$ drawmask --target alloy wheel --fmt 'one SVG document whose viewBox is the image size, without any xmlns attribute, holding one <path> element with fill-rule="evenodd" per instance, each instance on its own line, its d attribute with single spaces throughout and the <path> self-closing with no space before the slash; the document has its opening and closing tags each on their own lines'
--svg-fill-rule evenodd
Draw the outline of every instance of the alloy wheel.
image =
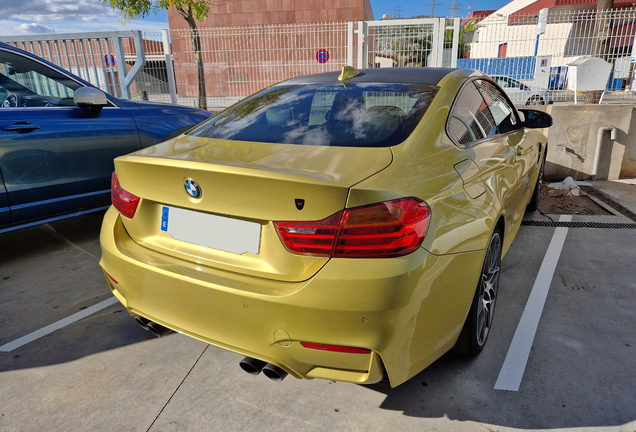
<svg viewBox="0 0 636 432">
<path fill-rule="evenodd" d="M 498 232 L 495 232 L 492 238 L 487 251 L 486 258 L 482 271 L 479 290 L 479 296 L 477 304 L 477 324 L 476 328 L 477 334 L 477 342 L 480 347 L 485 343 L 492 325 L 499 284 L 500 269 L 501 263 L 501 238 Z"/>
</svg>

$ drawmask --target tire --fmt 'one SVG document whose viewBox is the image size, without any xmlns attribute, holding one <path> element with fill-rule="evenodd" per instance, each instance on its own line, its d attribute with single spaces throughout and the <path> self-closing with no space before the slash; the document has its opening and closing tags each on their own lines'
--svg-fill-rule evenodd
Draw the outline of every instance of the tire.
<svg viewBox="0 0 636 432">
<path fill-rule="evenodd" d="M 530 201 L 526 207 L 526 211 L 535 211 L 538 207 L 541 196 L 542 183 L 544 171 L 545 163 L 545 157 L 542 151 L 538 157 L 543 157 L 539 173 L 532 196 Z"/>
<path fill-rule="evenodd" d="M 458 354 L 469 357 L 474 357 L 480 354 L 484 347 L 491 329 L 494 313 L 499 284 L 501 263 L 502 243 L 502 237 L 501 228 L 497 226 L 490 240 L 476 291 L 465 323 L 461 333 L 453 349 Z"/>
</svg>

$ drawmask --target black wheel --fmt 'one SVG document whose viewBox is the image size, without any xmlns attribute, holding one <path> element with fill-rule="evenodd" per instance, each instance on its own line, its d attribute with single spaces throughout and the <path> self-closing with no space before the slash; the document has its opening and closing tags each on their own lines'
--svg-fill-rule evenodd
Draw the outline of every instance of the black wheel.
<svg viewBox="0 0 636 432">
<path fill-rule="evenodd" d="M 541 196 L 542 183 L 544 171 L 545 163 L 545 158 L 540 151 L 539 158 L 543 157 L 541 162 L 540 169 L 536 184 L 530 201 L 526 207 L 526 211 L 535 211 L 538 207 Z"/>
<path fill-rule="evenodd" d="M 489 243 L 477 288 L 471 306 L 469 313 L 461 333 L 453 350 L 462 355 L 472 357 L 476 356 L 483 350 L 492 326 L 499 284 L 501 262 L 502 244 L 501 228 L 497 227 L 494 232 Z"/>
</svg>

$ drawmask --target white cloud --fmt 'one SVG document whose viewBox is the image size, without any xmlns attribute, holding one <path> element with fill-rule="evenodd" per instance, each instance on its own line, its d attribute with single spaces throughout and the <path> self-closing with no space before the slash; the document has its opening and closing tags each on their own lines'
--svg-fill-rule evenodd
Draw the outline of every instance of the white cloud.
<svg viewBox="0 0 636 432">
<path fill-rule="evenodd" d="M 6 0 L 0 0 L 0 15 L 5 19 L 15 19 L 42 22 L 69 19 L 89 15 L 102 15 L 106 13 L 112 13 L 112 10 L 106 8 L 97 0 L 30 0 L 26 1 Z"/>
<path fill-rule="evenodd" d="M 152 15 L 143 19 L 122 23 L 120 14 L 108 7 L 104 7 L 99 0 L 28 0 L 20 2 L 16 0 L 0 0 L 0 35 L 55 33 L 66 33 L 128 30 L 159 31 L 164 28 L 168 28 L 167 17 L 165 12 L 158 18 Z"/>
<path fill-rule="evenodd" d="M 11 17 L 18 20 L 29 21 L 43 22 L 56 21 L 61 21 L 69 19 L 69 15 L 57 14 L 15 14 Z"/>
<path fill-rule="evenodd" d="M 36 23 L 32 23 L 30 24 L 25 23 L 13 28 L 19 34 L 45 34 L 54 32 L 52 28 Z"/>
</svg>

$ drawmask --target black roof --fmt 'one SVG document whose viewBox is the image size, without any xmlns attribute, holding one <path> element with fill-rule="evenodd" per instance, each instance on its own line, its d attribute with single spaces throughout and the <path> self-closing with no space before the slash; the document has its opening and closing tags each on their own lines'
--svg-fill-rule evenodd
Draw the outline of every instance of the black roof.
<svg viewBox="0 0 636 432">
<path fill-rule="evenodd" d="M 410 83 L 436 85 L 445 75 L 461 69 L 451 68 L 417 67 L 400 67 L 398 68 L 385 68 L 359 69 L 359 75 L 349 80 L 343 81 L 338 81 L 338 77 L 341 72 L 330 72 L 299 77 L 282 82 L 287 85 L 289 85 L 342 82 L 371 82 L 394 83 Z"/>
</svg>

